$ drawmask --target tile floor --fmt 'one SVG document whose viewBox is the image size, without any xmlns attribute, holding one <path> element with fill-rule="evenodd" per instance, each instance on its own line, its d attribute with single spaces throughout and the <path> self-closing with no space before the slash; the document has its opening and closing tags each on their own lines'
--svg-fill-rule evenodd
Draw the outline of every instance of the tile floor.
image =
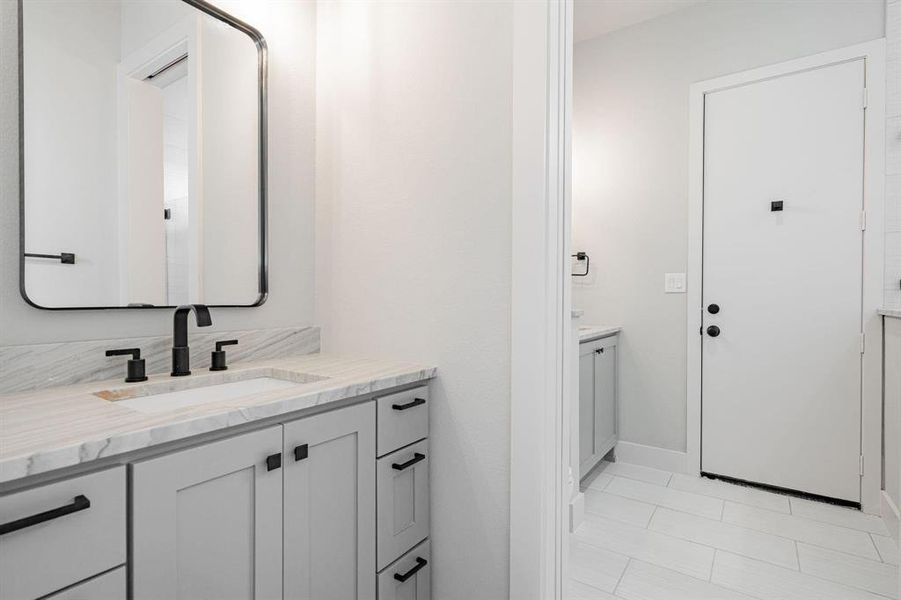
<svg viewBox="0 0 901 600">
<path fill-rule="evenodd" d="M 585 486 L 586 519 L 571 539 L 569 600 L 638 600 L 898 600 L 898 549 L 881 519 L 853 510 L 789 497 L 756 489 L 626 464 L 604 462 Z"/>
</svg>

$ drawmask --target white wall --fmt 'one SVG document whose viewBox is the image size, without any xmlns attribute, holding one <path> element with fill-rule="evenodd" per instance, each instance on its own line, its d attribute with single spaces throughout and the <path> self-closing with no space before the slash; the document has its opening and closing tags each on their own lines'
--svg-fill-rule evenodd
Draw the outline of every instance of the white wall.
<svg viewBox="0 0 901 600">
<path fill-rule="evenodd" d="M 890 307 L 901 308 L 901 0 L 891 0 L 886 7 L 887 69 L 887 144 L 886 167 L 887 174 L 886 189 L 886 239 L 885 304 Z"/>
<path fill-rule="evenodd" d="M 584 323 L 623 325 L 621 349 L 621 440 L 681 451 L 686 449 L 686 296 L 663 293 L 664 272 L 686 272 L 687 256 L 688 129 L 688 89 L 694 82 L 882 37 L 884 33 L 883 0 L 785 1 L 707 2 L 576 45 L 574 59 L 574 166 L 573 251 L 584 250 L 591 256 L 592 277 L 574 280 L 573 307 L 585 309 Z"/>
<path fill-rule="evenodd" d="M 314 325 L 313 223 L 315 95 L 315 5 L 311 2 L 287 2 L 244 0 L 222 0 L 217 4 L 260 29 L 269 44 L 270 77 L 269 84 L 270 297 L 265 306 L 254 309 L 220 309 L 213 312 L 214 328 L 237 329 Z M 0 2 L 0 345 L 168 334 L 171 330 L 171 312 L 166 310 L 48 312 L 31 308 L 19 297 L 18 284 L 18 167 L 18 69 L 17 2 Z"/>
<path fill-rule="evenodd" d="M 396 2 L 368 3 L 348 1 L 319 3 L 317 207 L 317 303 L 325 350 L 428 362 L 440 367 L 431 407 L 431 518 L 433 558 L 438 567 L 431 573 L 434 599 L 499 600 L 508 596 L 509 541 L 511 221 L 512 2 Z"/>
</svg>

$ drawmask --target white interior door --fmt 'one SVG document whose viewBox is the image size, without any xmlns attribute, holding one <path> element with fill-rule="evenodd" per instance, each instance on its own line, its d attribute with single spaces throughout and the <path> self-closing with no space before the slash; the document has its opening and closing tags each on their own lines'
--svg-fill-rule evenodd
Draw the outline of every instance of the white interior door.
<svg viewBox="0 0 901 600">
<path fill-rule="evenodd" d="M 862 58 L 708 93 L 705 98 L 704 161 L 704 192 L 702 410 L 702 471 L 856 502 L 860 500 L 862 229 L 865 70 Z M 714 315 L 708 308 L 714 303 L 720 308 Z"/>
</svg>

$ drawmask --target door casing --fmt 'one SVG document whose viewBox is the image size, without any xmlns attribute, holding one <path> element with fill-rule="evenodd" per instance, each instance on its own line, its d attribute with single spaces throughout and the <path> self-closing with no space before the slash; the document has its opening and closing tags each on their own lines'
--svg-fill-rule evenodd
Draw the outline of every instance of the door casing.
<svg viewBox="0 0 901 600">
<path fill-rule="evenodd" d="M 881 39 L 865 43 L 696 83 L 690 87 L 689 237 L 687 275 L 687 470 L 697 475 L 701 472 L 702 345 L 703 303 L 704 110 L 706 93 L 797 72 L 863 58 L 866 66 L 866 96 L 864 162 L 864 205 L 866 213 L 863 248 L 863 329 L 865 336 L 865 350 L 862 355 L 861 455 L 863 459 L 863 475 L 861 479 L 861 505 L 864 512 L 879 514 L 880 509 L 882 416 L 881 412 L 882 340 L 881 318 L 878 312 L 883 303 L 884 241 L 885 134 L 885 40 Z"/>
</svg>

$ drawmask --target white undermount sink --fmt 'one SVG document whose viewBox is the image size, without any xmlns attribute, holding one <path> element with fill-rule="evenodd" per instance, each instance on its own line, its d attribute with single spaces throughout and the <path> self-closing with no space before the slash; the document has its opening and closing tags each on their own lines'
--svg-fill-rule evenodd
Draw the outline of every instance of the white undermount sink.
<svg viewBox="0 0 901 600">
<path fill-rule="evenodd" d="M 231 373 L 214 374 L 161 381 L 115 390 L 105 390 L 93 393 L 94 395 L 122 406 L 147 414 L 153 414 L 211 403 L 226 402 L 232 400 L 294 388 L 300 389 L 306 385 L 327 378 L 320 376 L 268 368 Z"/>
</svg>

